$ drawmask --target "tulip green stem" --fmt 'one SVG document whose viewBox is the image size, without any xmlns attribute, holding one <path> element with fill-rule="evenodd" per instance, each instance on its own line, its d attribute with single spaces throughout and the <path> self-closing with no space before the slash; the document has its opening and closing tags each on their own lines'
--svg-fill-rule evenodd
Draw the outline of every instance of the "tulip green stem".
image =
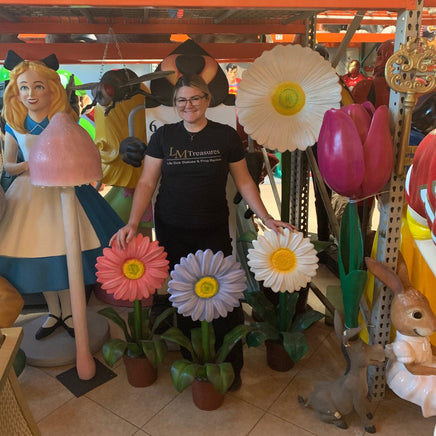
<svg viewBox="0 0 436 436">
<path fill-rule="evenodd" d="M 134 319 L 135 339 L 142 339 L 141 335 L 142 335 L 141 327 L 142 325 L 142 305 L 141 300 L 135 298 L 134 303 Z"/>
<path fill-rule="evenodd" d="M 203 320 L 202 322 L 201 320 L 202 343 L 203 350 L 204 354 L 204 362 L 210 362 L 211 357 L 210 354 L 210 329 L 213 328 L 211 324 L 207 321 Z"/>
</svg>

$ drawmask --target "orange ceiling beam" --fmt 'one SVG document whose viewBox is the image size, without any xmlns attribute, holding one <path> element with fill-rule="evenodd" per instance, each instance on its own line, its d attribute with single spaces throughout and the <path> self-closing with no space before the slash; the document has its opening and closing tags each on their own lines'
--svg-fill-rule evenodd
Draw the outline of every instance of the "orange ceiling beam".
<svg viewBox="0 0 436 436">
<path fill-rule="evenodd" d="M 170 34 L 174 33 L 189 34 L 205 34 L 209 33 L 220 34 L 261 34 L 280 33 L 284 34 L 293 33 L 305 34 L 305 25 L 292 23 L 286 25 L 275 23 L 243 24 L 224 24 L 202 23 L 146 23 L 112 24 L 79 23 L 51 22 L 44 23 L 42 22 L 34 23 L 0 22 L 0 32 L 3 34 L 34 33 L 59 34 L 108 34 L 111 26 L 114 34 Z"/>
<path fill-rule="evenodd" d="M 35 43 L 0 43 L 0 63 L 3 63 L 7 50 L 12 49 L 25 59 L 35 59 L 36 52 L 38 58 L 43 58 L 53 53 L 57 55 L 59 62 L 63 64 L 92 63 L 101 63 L 107 44 L 97 43 L 54 43 L 50 44 L 34 42 Z M 177 47 L 179 43 L 120 43 L 119 47 L 122 56 L 121 60 L 115 44 L 108 44 L 105 63 L 153 63 L 166 57 Z M 266 50 L 271 50 L 277 43 L 206 43 L 200 45 L 203 49 L 220 62 L 250 62 L 257 58 Z M 395 34 L 372 34 L 365 33 L 354 35 L 351 44 L 360 44 L 366 42 L 375 43 L 395 38 Z M 345 33 L 317 33 L 317 41 L 329 45 L 337 45 L 344 37 Z"/>
<path fill-rule="evenodd" d="M 350 42 L 351 44 L 372 43 L 384 42 L 385 40 L 395 39 L 395 34 L 389 33 L 355 33 L 352 38 Z M 346 33 L 340 33 L 316 32 L 316 38 L 317 42 L 322 43 L 340 43 L 343 39 Z"/>
<path fill-rule="evenodd" d="M 106 44 L 96 43 L 55 43 L 51 44 L 39 43 L 0 43 L 0 63 L 4 62 L 5 55 L 9 49 L 13 50 L 23 58 L 28 59 L 43 58 L 54 53 L 61 64 L 94 63 L 101 63 Z M 108 45 L 105 63 L 153 63 L 164 58 L 177 48 L 180 43 L 120 43 L 119 46 L 122 56 L 121 60 L 115 44 Z M 233 61 L 250 62 L 257 58 L 266 50 L 272 49 L 276 44 L 270 43 L 208 43 L 200 45 L 203 49 L 220 62 Z"/>
<path fill-rule="evenodd" d="M 270 9 L 274 8 L 297 9 L 343 9 L 391 10 L 416 9 L 416 0 L 340 0 L 306 0 L 303 2 L 300 0 L 271 0 L 267 2 L 264 0 L 237 0 L 237 8 L 266 8 Z M 187 8 L 191 7 L 196 8 L 220 8 L 235 9 L 235 0 L 209 0 L 206 2 L 202 0 L 124 0 L 121 2 L 118 0 L 46 0 L 13 0 L 14 5 L 55 6 L 76 6 L 113 7 L 150 7 Z M 11 1 L 0 0 L 0 4 L 11 4 Z M 433 0 L 428 0 L 423 4 L 435 2 Z"/>
</svg>

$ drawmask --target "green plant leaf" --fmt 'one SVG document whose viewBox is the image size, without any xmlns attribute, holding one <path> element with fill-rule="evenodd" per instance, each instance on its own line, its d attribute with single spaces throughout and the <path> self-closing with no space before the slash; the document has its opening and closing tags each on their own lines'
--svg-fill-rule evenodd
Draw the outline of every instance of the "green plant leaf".
<svg viewBox="0 0 436 436">
<path fill-rule="evenodd" d="M 297 314 L 295 317 L 290 329 L 287 331 L 296 332 L 301 332 L 305 330 L 310 327 L 310 326 L 324 317 L 324 314 L 310 308 L 308 311 L 301 313 Z"/>
<path fill-rule="evenodd" d="M 253 240 L 257 239 L 257 233 L 251 230 L 250 230 L 240 234 L 241 235 L 237 238 L 237 242 L 247 242 L 251 243 Z"/>
<path fill-rule="evenodd" d="M 150 317 L 151 313 L 151 307 L 142 307 L 141 314 L 142 312 L 142 322 L 141 331 L 142 335 L 141 339 L 147 340 L 152 339 L 153 334 L 150 327 L 151 319 Z"/>
<path fill-rule="evenodd" d="M 244 291 L 245 301 L 252 307 L 262 320 L 277 328 L 278 328 L 278 314 L 276 309 L 272 303 L 267 298 L 262 292 L 252 292 Z"/>
<path fill-rule="evenodd" d="M 142 351 L 142 347 L 139 342 L 139 341 L 136 341 L 132 342 L 128 342 L 126 348 L 126 354 L 130 357 L 139 357 L 144 356 L 143 349 Z"/>
<path fill-rule="evenodd" d="M 123 330 L 125 337 L 127 341 L 131 341 L 133 339 L 132 338 L 128 331 L 126 322 L 124 320 L 113 308 L 108 307 L 97 311 L 100 315 L 104 316 L 116 324 Z"/>
<path fill-rule="evenodd" d="M 305 337 L 303 333 L 297 332 L 281 332 L 283 339 L 283 344 L 285 349 L 293 361 L 296 363 L 307 353 L 308 349 L 308 345 Z"/>
<path fill-rule="evenodd" d="M 279 304 L 284 300 L 285 304 L 285 309 L 284 311 L 286 315 L 286 319 L 284 323 L 283 327 L 285 327 L 285 331 L 290 331 L 293 321 L 295 314 L 297 302 L 298 302 L 299 294 L 298 292 L 287 292 L 285 293 L 281 293 L 282 298 Z"/>
<path fill-rule="evenodd" d="M 216 390 L 222 394 L 224 394 L 229 388 L 233 382 L 234 378 L 234 371 L 230 362 L 224 362 L 219 364 L 213 363 L 209 363 L 205 364 L 207 378 L 213 385 Z"/>
<path fill-rule="evenodd" d="M 152 337 L 156 330 L 163 321 L 167 319 L 170 315 L 174 314 L 176 310 L 174 307 L 170 307 L 164 311 L 158 316 L 156 318 L 153 323 L 153 324 L 151 332 L 151 335 Z"/>
<path fill-rule="evenodd" d="M 280 340 L 280 335 L 278 329 L 265 322 L 259 322 L 261 323 L 256 323 L 251 326 L 255 329 L 248 333 L 246 339 L 248 347 L 256 347 L 265 342 L 265 340 L 270 339 L 275 341 Z"/>
<path fill-rule="evenodd" d="M 341 278 L 354 270 L 362 270 L 364 250 L 363 249 L 363 241 L 361 231 L 361 226 L 356 203 L 348 203 L 344 210 L 341 220 L 338 250 L 338 267 Z"/>
<path fill-rule="evenodd" d="M 358 327 L 359 307 L 361 299 L 366 283 L 368 275 L 367 276 L 367 271 L 359 270 L 352 270 L 349 274 L 340 277 L 342 291 L 345 320 L 345 326 L 348 328 L 353 328 Z"/>
<path fill-rule="evenodd" d="M 204 353 L 202 341 L 202 333 L 201 328 L 195 328 L 191 329 L 191 342 L 194 352 L 193 356 L 193 360 L 198 363 L 204 363 Z"/>
<path fill-rule="evenodd" d="M 176 361 L 172 364 L 171 371 L 171 375 L 173 383 L 177 391 L 181 392 L 192 383 L 196 375 L 200 365 L 191 362 L 185 359 Z"/>
<path fill-rule="evenodd" d="M 111 367 L 124 355 L 127 345 L 126 341 L 119 339 L 112 339 L 103 344 L 102 351 L 105 362 Z"/>
<path fill-rule="evenodd" d="M 185 336 L 181 330 L 175 327 L 171 327 L 165 332 L 161 335 L 161 338 L 175 343 L 183 347 L 189 351 L 194 357 L 195 354 L 192 345 L 189 339 Z"/>
<path fill-rule="evenodd" d="M 215 361 L 216 363 L 220 363 L 224 361 L 227 356 L 239 340 L 245 337 L 249 332 L 253 330 L 253 327 L 248 325 L 238 325 L 225 335 L 221 346 L 217 353 Z"/>
<path fill-rule="evenodd" d="M 167 352 L 167 347 L 166 343 L 162 340 L 142 340 L 140 342 L 144 353 L 147 358 L 154 367 L 157 367 L 164 359 Z"/>
</svg>

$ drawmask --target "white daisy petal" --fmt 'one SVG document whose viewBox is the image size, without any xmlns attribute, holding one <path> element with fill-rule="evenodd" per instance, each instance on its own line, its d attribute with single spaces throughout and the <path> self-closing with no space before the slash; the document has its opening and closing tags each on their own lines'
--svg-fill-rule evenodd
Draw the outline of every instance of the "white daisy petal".
<svg viewBox="0 0 436 436">
<path fill-rule="evenodd" d="M 249 68 L 243 73 L 238 89 L 236 104 L 238 111 L 239 120 L 245 131 L 261 145 L 266 145 L 271 149 L 276 149 L 282 152 L 288 150 L 292 151 L 296 149 L 305 150 L 308 146 L 312 146 L 317 140 L 325 111 L 332 108 L 339 108 L 341 97 L 341 88 L 335 71 L 328 62 L 312 49 L 298 45 L 280 45 L 264 53 L 251 64 Z M 276 91 L 277 86 L 286 84 L 282 91 Z M 298 84 L 300 88 L 290 85 L 291 82 Z M 277 101 L 272 102 L 274 94 Z"/>
<path fill-rule="evenodd" d="M 247 263 L 258 281 L 264 281 L 264 286 L 270 288 L 275 292 L 292 292 L 306 286 L 311 277 L 315 276 L 318 265 L 318 259 L 312 244 L 308 238 L 304 238 L 302 233 L 296 233 L 292 232 L 288 229 L 284 229 L 282 235 L 277 235 L 275 232 L 269 231 L 259 236 L 257 241 L 253 241 L 253 249 L 248 249 L 248 259 Z"/>
</svg>

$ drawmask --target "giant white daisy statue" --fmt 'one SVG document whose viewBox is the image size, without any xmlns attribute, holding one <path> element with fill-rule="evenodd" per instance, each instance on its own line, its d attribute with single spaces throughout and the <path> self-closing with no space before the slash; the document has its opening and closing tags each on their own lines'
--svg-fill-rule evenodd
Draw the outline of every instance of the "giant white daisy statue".
<svg viewBox="0 0 436 436">
<path fill-rule="evenodd" d="M 310 48 L 297 45 L 279 45 L 270 50 L 265 52 L 251 64 L 249 68 L 243 73 L 236 99 L 239 121 L 244 128 L 245 132 L 260 144 L 272 150 L 285 151 L 303 150 L 317 142 L 324 114 L 327 110 L 340 107 L 341 95 L 341 86 L 337 75 L 331 64 L 316 52 Z"/>
<path fill-rule="evenodd" d="M 309 349 L 303 331 L 322 318 L 323 314 L 310 308 L 302 313 L 297 313 L 298 290 L 307 285 L 316 274 L 318 266 L 318 260 L 315 248 L 308 238 L 303 238 L 303 234 L 299 232 L 292 232 L 287 228 L 280 234 L 270 231 L 258 236 L 258 239 L 253 241 L 253 248 L 248 250 L 248 264 L 257 281 L 263 281 L 264 286 L 271 289 L 275 292 L 279 292 L 279 302 L 277 306 L 273 305 L 263 292 L 244 292 L 245 300 L 253 309 L 262 321 L 254 323 L 254 330 L 247 335 L 247 346 L 258 346 L 265 341 L 267 348 L 267 361 L 272 369 L 278 369 L 269 362 L 271 362 L 268 355 L 269 346 L 271 342 L 282 346 L 292 362 L 292 365 L 302 358 Z"/>
<path fill-rule="evenodd" d="M 258 239 L 253 241 L 253 248 L 248 250 L 248 264 L 257 281 L 263 281 L 265 287 L 270 288 L 275 292 L 291 292 L 296 291 L 305 286 L 316 275 L 316 271 L 318 267 L 318 258 L 314 247 L 309 238 L 304 238 L 302 232 L 292 232 L 286 227 L 281 235 L 272 231 L 267 231 L 263 235 L 259 235 Z"/>
</svg>

